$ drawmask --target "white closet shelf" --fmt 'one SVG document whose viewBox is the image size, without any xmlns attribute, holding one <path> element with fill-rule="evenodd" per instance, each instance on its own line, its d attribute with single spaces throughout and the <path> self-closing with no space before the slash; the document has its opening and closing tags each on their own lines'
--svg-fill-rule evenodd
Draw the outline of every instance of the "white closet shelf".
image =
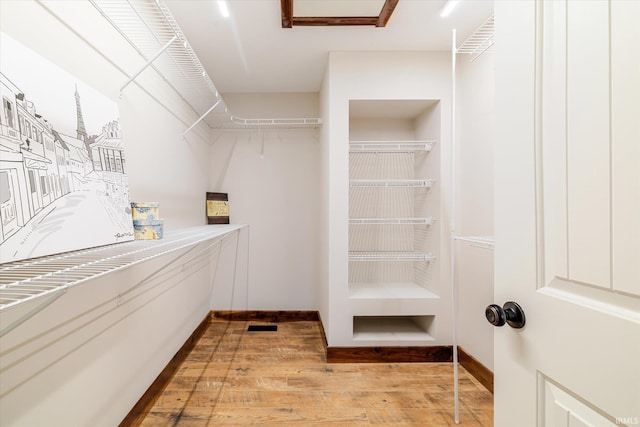
<svg viewBox="0 0 640 427">
<path fill-rule="evenodd" d="M 243 118 L 233 115 L 220 94 L 173 16 L 165 0 L 88 0 L 135 50 L 146 63 L 145 67 L 130 77 L 121 90 L 134 80 L 147 67 L 154 69 L 163 79 L 193 110 L 200 118 L 186 130 L 185 134 L 203 119 L 209 127 L 216 129 L 294 129 L 319 128 L 322 123 L 320 118 L 295 118 L 253 119 Z"/>
<path fill-rule="evenodd" d="M 414 282 L 351 282 L 349 285 L 349 298 L 356 299 L 439 299 L 439 296 Z"/>
<path fill-rule="evenodd" d="M 353 341 L 432 341 L 434 339 L 430 332 L 432 321 L 434 316 L 379 316 L 375 317 L 363 316 L 355 316 L 353 323 Z"/>
<path fill-rule="evenodd" d="M 457 53 L 468 54 L 472 56 L 471 62 L 483 53 L 491 50 L 494 44 L 494 17 L 492 14 L 483 24 L 460 45 L 456 50 Z"/>
<path fill-rule="evenodd" d="M 437 258 L 430 253 L 412 252 L 398 252 L 376 251 L 349 251 L 349 261 L 423 261 L 432 262 Z"/>
<path fill-rule="evenodd" d="M 349 181 L 351 187 L 362 187 L 385 188 L 430 188 L 436 180 L 430 179 L 353 179 Z"/>
<path fill-rule="evenodd" d="M 468 242 L 487 246 L 493 249 L 495 240 L 493 236 L 455 236 L 455 240 L 465 241 Z"/>
<path fill-rule="evenodd" d="M 164 239 L 154 240 L 137 240 L 83 250 L 2 264 L 0 268 L 0 311 L 13 307 L 44 296 L 66 291 L 70 287 L 103 275 L 127 268 L 145 261 L 204 242 L 224 237 L 235 231 L 245 227 L 245 225 L 210 225 L 165 232 Z"/>
<path fill-rule="evenodd" d="M 250 129 L 254 128 L 283 129 L 297 128 L 302 129 L 313 129 L 321 127 L 323 121 L 319 118 L 287 118 L 265 119 L 251 119 L 234 116 L 230 116 L 228 121 L 222 120 L 216 123 L 216 128 L 231 129 Z"/>
<path fill-rule="evenodd" d="M 359 224 L 362 225 L 426 225 L 431 226 L 435 221 L 435 219 L 431 217 L 427 217 L 425 218 L 350 218 L 348 223 L 355 225 Z"/>
<path fill-rule="evenodd" d="M 433 145 L 436 141 L 423 140 L 425 141 L 351 141 L 349 145 L 350 152 L 355 153 L 405 153 L 426 152 L 431 151 Z"/>
</svg>

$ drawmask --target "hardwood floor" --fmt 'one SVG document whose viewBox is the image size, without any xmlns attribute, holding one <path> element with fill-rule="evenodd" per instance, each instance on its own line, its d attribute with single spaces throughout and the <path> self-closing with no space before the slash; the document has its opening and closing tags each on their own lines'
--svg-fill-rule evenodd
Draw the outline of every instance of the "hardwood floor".
<svg viewBox="0 0 640 427">
<path fill-rule="evenodd" d="M 277 425 L 322 426 L 453 426 L 452 367 L 450 363 L 350 363 L 326 364 L 325 349 L 319 322 L 311 321 L 278 323 L 278 331 L 247 332 L 247 326 L 256 322 L 218 320 L 214 319 L 180 367 L 142 422 L 141 426 L 217 426 Z M 460 372 L 460 419 L 464 426 L 493 426 L 493 403 L 491 394 L 461 367 Z"/>
</svg>

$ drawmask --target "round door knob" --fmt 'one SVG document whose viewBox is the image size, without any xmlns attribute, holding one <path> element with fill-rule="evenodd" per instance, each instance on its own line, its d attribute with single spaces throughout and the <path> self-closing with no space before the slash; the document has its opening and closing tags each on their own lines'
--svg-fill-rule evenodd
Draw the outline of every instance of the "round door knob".
<svg viewBox="0 0 640 427">
<path fill-rule="evenodd" d="M 506 322 L 510 326 L 517 329 L 523 328 L 526 320 L 524 312 L 518 304 L 510 301 L 505 303 L 502 308 L 496 304 L 488 305 L 485 311 L 485 317 L 493 326 L 503 326 Z"/>
<path fill-rule="evenodd" d="M 496 304 L 492 304 L 486 307 L 485 316 L 489 323 L 495 326 L 503 326 L 506 322 L 506 318 L 503 308 Z"/>
</svg>

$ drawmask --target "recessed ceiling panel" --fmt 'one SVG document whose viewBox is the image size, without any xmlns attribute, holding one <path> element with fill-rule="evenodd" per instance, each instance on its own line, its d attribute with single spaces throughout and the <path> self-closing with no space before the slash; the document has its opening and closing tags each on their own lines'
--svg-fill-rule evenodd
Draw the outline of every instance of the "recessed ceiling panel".
<svg viewBox="0 0 640 427">
<path fill-rule="evenodd" d="M 293 15 L 296 17 L 347 17 L 362 16 L 377 17 L 380 13 L 385 3 L 385 0 L 296 0 L 293 4 Z"/>
<path fill-rule="evenodd" d="M 295 0 L 281 0 L 282 28 L 290 28 L 297 26 L 365 26 L 385 27 L 391 16 L 399 0 Z"/>
</svg>

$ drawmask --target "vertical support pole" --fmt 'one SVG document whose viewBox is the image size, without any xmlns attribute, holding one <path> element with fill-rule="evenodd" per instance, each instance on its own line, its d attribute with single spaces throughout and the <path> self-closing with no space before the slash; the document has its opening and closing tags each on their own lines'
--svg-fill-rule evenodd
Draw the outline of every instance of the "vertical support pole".
<svg viewBox="0 0 640 427">
<path fill-rule="evenodd" d="M 458 362 L 457 327 L 457 293 L 455 269 L 456 265 L 455 260 L 456 228 L 455 224 L 456 218 L 456 170 L 455 166 L 456 162 L 456 69 L 456 56 L 457 52 L 456 43 L 456 29 L 452 29 L 452 82 L 451 105 L 451 148 L 450 171 L 451 176 L 450 185 L 450 276 L 452 315 L 452 336 L 453 358 L 454 404 L 454 420 L 456 424 L 460 424 L 459 413 L 459 395 Z"/>
</svg>

